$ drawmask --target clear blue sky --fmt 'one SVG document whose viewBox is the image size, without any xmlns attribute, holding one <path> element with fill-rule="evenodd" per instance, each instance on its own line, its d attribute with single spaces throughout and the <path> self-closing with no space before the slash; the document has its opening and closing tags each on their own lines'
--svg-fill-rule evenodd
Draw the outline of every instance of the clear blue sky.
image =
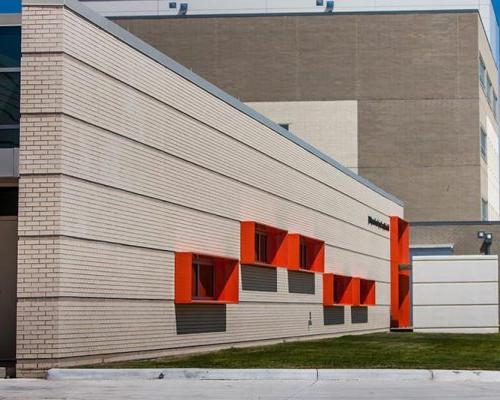
<svg viewBox="0 0 500 400">
<path fill-rule="evenodd" d="M 500 25 L 500 0 L 493 0 L 493 4 L 494 6 L 497 19 Z"/>
</svg>

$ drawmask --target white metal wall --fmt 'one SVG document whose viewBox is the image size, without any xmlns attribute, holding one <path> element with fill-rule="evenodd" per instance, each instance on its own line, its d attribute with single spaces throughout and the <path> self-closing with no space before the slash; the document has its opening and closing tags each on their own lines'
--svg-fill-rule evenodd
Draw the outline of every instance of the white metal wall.
<svg viewBox="0 0 500 400">
<path fill-rule="evenodd" d="M 475 333 L 494 333 L 499 332 L 499 275 L 498 256 L 421 256 L 413 258 L 413 326 L 415 332 L 452 332 Z"/>
</svg>

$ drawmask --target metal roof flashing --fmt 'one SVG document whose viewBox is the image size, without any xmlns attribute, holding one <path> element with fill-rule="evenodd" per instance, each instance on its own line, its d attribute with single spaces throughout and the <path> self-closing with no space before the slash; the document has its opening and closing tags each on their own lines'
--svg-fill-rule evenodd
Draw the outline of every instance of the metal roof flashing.
<svg viewBox="0 0 500 400">
<path fill-rule="evenodd" d="M 190 70 L 132 34 L 107 18 L 102 16 L 76 0 L 23 0 L 23 6 L 64 6 L 138 51 L 169 69 L 211 94 L 269 128 L 302 148 L 380 195 L 402 207 L 404 206 L 403 201 L 380 188 L 370 181 L 362 177 L 287 130 L 267 118 L 214 85 L 199 76 Z"/>
</svg>

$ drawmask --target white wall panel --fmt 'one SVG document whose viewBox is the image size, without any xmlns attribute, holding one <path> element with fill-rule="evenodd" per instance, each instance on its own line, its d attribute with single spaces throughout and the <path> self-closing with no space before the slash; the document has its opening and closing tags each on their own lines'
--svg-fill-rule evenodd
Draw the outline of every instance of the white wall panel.
<svg viewBox="0 0 500 400">
<path fill-rule="evenodd" d="M 472 285 L 468 282 L 466 283 L 441 283 L 438 285 L 434 283 L 413 283 L 413 298 L 414 304 L 419 305 L 469 305 L 498 304 L 498 282 L 482 282 Z"/>
<path fill-rule="evenodd" d="M 422 330 L 436 332 L 499 332 L 499 275 L 498 256 L 422 256 L 413 258 L 413 284 L 412 288 L 413 304 L 413 326 L 416 331 Z"/>
<path fill-rule="evenodd" d="M 413 282 L 418 283 L 459 282 L 494 282 L 498 280 L 498 267 L 497 256 L 478 256 L 472 255 L 470 256 L 421 256 L 413 258 L 414 269 L 413 272 Z"/>
<path fill-rule="evenodd" d="M 495 328 L 498 333 L 498 305 L 470 305 L 466 307 L 462 305 L 452 306 L 415 306 L 413 311 L 414 325 L 415 329 L 430 328 Z"/>
</svg>

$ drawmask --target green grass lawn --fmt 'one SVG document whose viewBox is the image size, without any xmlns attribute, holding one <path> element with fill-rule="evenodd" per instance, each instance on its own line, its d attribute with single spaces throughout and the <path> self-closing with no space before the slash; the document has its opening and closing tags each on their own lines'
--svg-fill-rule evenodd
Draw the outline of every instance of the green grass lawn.
<svg viewBox="0 0 500 400">
<path fill-rule="evenodd" d="M 275 345 L 239 349 L 235 348 L 216 352 L 190 356 L 104 364 L 93 367 L 122 368 L 174 368 L 178 367 L 189 368 L 400 368 L 500 370 L 500 334 L 491 334 L 487 335 L 390 333 L 349 336 L 317 341 L 283 343 Z"/>
</svg>

